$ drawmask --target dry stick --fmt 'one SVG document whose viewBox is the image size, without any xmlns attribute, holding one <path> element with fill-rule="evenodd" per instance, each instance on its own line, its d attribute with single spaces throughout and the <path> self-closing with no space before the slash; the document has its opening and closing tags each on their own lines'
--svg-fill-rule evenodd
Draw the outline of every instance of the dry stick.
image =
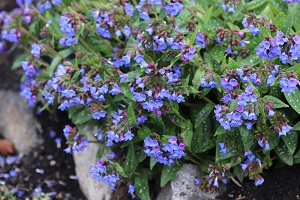
<svg viewBox="0 0 300 200">
<path fill-rule="evenodd" d="M 242 188 L 242 185 L 236 180 L 235 179 L 233 176 L 230 176 L 231 180 L 238 186 Z"/>
</svg>

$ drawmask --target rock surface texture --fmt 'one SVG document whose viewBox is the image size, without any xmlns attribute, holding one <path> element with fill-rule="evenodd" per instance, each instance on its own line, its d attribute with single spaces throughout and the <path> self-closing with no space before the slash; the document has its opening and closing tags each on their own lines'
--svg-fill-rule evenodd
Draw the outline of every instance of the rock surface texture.
<svg viewBox="0 0 300 200">
<path fill-rule="evenodd" d="M 99 145 L 100 144 L 90 143 L 88 145 L 83 151 L 79 152 L 73 152 L 74 161 L 76 166 L 75 168 L 76 174 L 78 177 L 79 184 L 82 191 L 85 195 L 88 200 L 111 200 L 112 191 L 109 187 L 109 186 L 98 181 L 92 178 L 92 177 L 89 172 L 90 166 L 95 165 L 96 161 L 95 157 L 97 153 Z M 93 138 L 90 130 L 88 134 L 89 139 Z M 104 152 L 102 161 L 103 160 L 107 157 L 105 153 Z"/>
<path fill-rule="evenodd" d="M 25 104 L 24 100 L 20 97 L 18 92 L 6 91 L 2 90 L 0 93 L 0 133 L 6 138 L 12 140 L 15 145 L 16 150 L 20 153 L 26 154 L 30 152 L 31 148 L 38 146 L 42 143 L 42 139 L 37 135 L 37 131 L 42 129 L 40 125 L 35 118 L 31 109 Z"/>
<path fill-rule="evenodd" d="M 225 188 L 225 187 L 220 186 L 219 191 L 211 194 L 200 191 L 198 187 L 194 185 L 194 178 L 196 177 L 200 177 L 204 175 L 199 169 L 196 165 L 189 164 L 185 164 L 181 169 L 181 170 L 177 172 L 176 179 L 165 186 L 162 189 L 157 199 L 158 200 L 210 200 L 219 199 L 219 196 L 224 192 Z"/>
</svg>

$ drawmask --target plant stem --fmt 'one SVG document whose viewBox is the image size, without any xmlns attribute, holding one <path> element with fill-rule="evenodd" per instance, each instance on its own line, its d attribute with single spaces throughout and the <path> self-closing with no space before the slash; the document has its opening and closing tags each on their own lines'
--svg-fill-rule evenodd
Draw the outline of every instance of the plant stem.
<svg viewBox="0 0 300 200">
<path fill-rule="evenodd" d="M 187 156 L 186 157 L 187 159 L 198 165 L 200 165 L 200 163 L 199 163 L 192 158 L 191 158 Z"/>
<path fill-rule="evenodd" d="M 132 3 L 135 5 L 133 6 L 137 6 L 137 4 L 136 0 L 132 0 Z"/>
<path fill-rule="evenodd" d="M 95 49 L 88 44 L 81 38 L 79 37 L 80 42 L 85 46 L 90 49 L 95 56 L 99 56 L 98 55 L 96 52 L 96 50 L 93 50 Z M 102 57 L 101 55 L 100 57 Z"/>
<path fill-rule="evenodd" d="M 206 97 L 205 96 L 201 98 L 205 99 L 204 100 L 210 103 L 215 104 L 215 103 Z"/>
<path fill-rule="evenodd" d="M 193 152 L 192 151 L 190 148 L 187 148 L 188 152 L 190 153 L 196 158 L 200 161 L 204 160 L 201 158 Z"/>
</svg>

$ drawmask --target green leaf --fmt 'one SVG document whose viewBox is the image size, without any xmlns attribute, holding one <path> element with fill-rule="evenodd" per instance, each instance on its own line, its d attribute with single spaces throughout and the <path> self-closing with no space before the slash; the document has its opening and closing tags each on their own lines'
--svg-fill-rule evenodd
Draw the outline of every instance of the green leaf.
<svg viewBox="0 0 300 200">
<path fill-rule="evenodd" d="M 274 149 L 276 146 L 277 148 L 277 146 L 279 142 L 278 133 L 277 132 L 274 134 L 270 134 L 268 142 L 270 147 L 270 150 Z"/>
<path fill-rule="evenodd" d="M 284 142 L 280 142 L 280 143 L 275 149 L 274 148 L 275 152 L 280 159 L 285 163 L 291 166 L 293 165 L 293 156 L 286 145 L 285 144 Z"/>
<path fill-rule="evenodd" d="M 125 166 L 126 170 L 127 168 L 130 172 L 134 172 L 138 164 L 138 162 L 135 155 L 135 149 L 133 144 L 132 143 L 129 147 L 126 157 Z"/>
<path fill-rule="evenodd" d="M 136 116 L 133 108 L 133 104 L 131 102 L 128 107 L 127 113 L 128 119 L 128 124 L 131 125 L 136 125 Z"/>
<path fill-rule="evenodd" d="M 284 95 L 286 99 L 293 109 L 299 114 L 300 114 L 300 93 L 299 89 L 297 89 L 293 92 L 289 93 L 284 93 Z"/>
<path fill-rule="evenodd" d="M 90 109 L 87 107 L 81 107 L 81 109 L 78 109 L 80 110 L 75 113 L 77 114 L 72 115 L 72 119 L 73 123 L 77 125 L 78 124 L 82 124 L 92 119 L 92 115 Z"/>
<path fill-rule="evenodd" d="M 157 162 L 157 160 L 153 157 L 151 157 L 150 160 L 150 169 L 151 171 Z"/>
<path fill-rule="evenodd" d="M 123 95 L 131 100 L 135 101 L 135 100 L 131 91 L 130 90 L 130 89 L 127 83 L 122 83 L 124 84 L 121 84 L 120 88 Z"/>
<path fill-rule="evenodd" d="M 236 145 L 234 145 L 228 144 L 226 148 L 226 155 L 224 155 L 220 152 L 220 148 L 219 143 L 224 143 L 225 139 L 225 135 L 223 134 L 224 135 L 219 135 L 217 136 L 216 145 L 216 162 L 220 162 L 218 161 L 223 160 L 234 156 L 237 155 Z M 236 130 L 231 130 L 231 134 L 236 134 L 232 137 L 237 137 Z"/>
<path fill-rule="evenodd" d="M 149 191 L 148 180 L 146 173 L 144 173 L 140 176 L 135 176 L 134 183 L 134 184 L 136 188 L 136 190 L 135 190 L 138 197 L 142 200 L 151 200 L 150 197 Z"/>
<path fill-rule="evenodd" d="M 197 116 L 195 120 L 195 126 L 193 127 L 197 128 L 205 119 L 206 121 L 206 119 L 214 108 L 215 105 L 212 103 L 207 103 L 200 111 Z"/>
<path fill-rule="evenodd" d="M 253 66 L 257 65 L 260 61 L 260 58 L 255 54 L 253 54 L 251 55 L 246 58 L 241 60 L 239 64 L 239 65 L 243 66 L 244 65 L 248 65 Z"/>
<path fill-rule="evenodd" d="M 250 150 L 250 149 L 253 144 L 254 137 L 252 132 L 250 130 L 249 131 L 245 125 L 243 125 L 239 127 L 241 138 L 242 136 L 242 140 L 244 145 L 244 149 L 245 151 Z"/>
<path fill-rule="evenodd" d="M 105 146 L 106 148 L 105 144 L 100 144 L 98 148 L 98 150 L 96 154 L 96 162 L 101 159 L 103 154 L 105 150 Z"/>
<path fill-rule="evenodd" d="M 28 56 L 31 54 L 26 52 L 21 54 L 16 58 L 15 57 L 13 64 L 11 68 L 13 69 L 13 70 L 18 68 L 21 67 L 21 62 L 25 60 L 27 56 Z"/>
<path fill-rule="evenodd" d="M 180 115 L 178 111 L 177 111 L 174 109 L 173 109 L 170 111 L 174 113 L 176 111 L 176 114 L 170 115 L 170 119 L 172 123 L 181 128 L 184 129 L 186 128 L 186 123 L 187 123 L 185 119 Z"/>
<path fill-rule="evenodd" d="M 226 48 L 225 46 L 215 45 L 211 51 L 211 55 L 219 64 L 223 58 L 223 57 L 225 53 Z"/>
<path fill-rule="evenodd" d="M 61 61 L 61 60 L 66 58 L 73 53 L 73 50 L 70 48 L 66 49 L 65 49 L 58 52 L 59 55 L 55 56 L 52 61 L 50 67 L 49 72 L 51 77 L 52 74 L 55 70 L 58 65 Z"/>
<path fill-rule="evenodd" d="M 191 122 L 189 121 L 191 120 L 187 120 L 186 123 L 186 128 L 182 130 L 184 130 L 181 134 L 181 135 L 184 140 L 185 145 L 188 147 L 192 146 L 191 145 L 192 140 L 193 136 L 193 126 Z"/>
<path fill-rule="evenodd" d="M 110 162 L 110 165 L 111 163 L 122 177 L 128 177 L 123 168 L 123 167 L 118 164 L 119 163 Z"/>
<path fill-rule="evenodd" d="M 176 173 L 181 169 L 182 165 L 183 164 L 175 164 L 170 166 L 164 165 L 164 166 L 162 170 L 161 177 L 160 186 L 163 187 L 165 185 L 171 180 L 175 177 L 176 177 Z"/>
<path fill-rule="evenodd" d="M 280 108 L 289 107 L 288 105 L 283 102 L 279 99 L 275 97 L 267 95 L 262 98 L 267 101 L 272 101 L 274 104 L 275 108 Z"/>
<path fill-rule="evenodd" d="M 144 140 L 145 138 L 145 137 L 149 136 L 152 132 L 151 131 L 147 126 L 143 126 L 142 129 L 138 130 L 138 135 L 140 139 Z"/>
<path fill-rule="evenodd" d="M 294 156 L 293 158 L 300 158 L 300 149 Z"/>
<path fill-rule="evenodd" d="M 196 71 L 193 79 L 192 82 L 193 87 L 197 89 L 200 87 L 200 79 L 203 78 L 205 73 L 204 70 L 198 69 Z"/>
<path fill-rule="evenodd" d="M 214 147 L 215 147 L 215 138 L 211 130 L 211 123 L 210 118 L 207 118 L 206 120 L 202 122 L 200 126 L 199 126 L 194 130 L 192 142 L 191 146 L 191 150 L 195 153 L 201 153 L 206 151 Z"/>
<path fill-rule="evenodd" d="M 230 57 L 228 60 L 228 68 L 232 70 L 239 68 L 241 67 L 232 59 Z"/>
<path fill-rule="evenodd" d="M 298 123 L 293 126 L 293 130 L 300 131 L 300 120 Z"/>
<path fill-rule="evenodd" d="M 221 125 L 219 125 L 214 135 L 215 136 L 219 135 L 223 135 L 226 131 Z"/>
<path fill-rule="evenodd" d="M 297 146 L 298 138 L 298 134 L 296 132 L 292 131 L 292 132 L 287 133 L 285 137 L 284 135 L 282 136 L 281 136 L 285 144 L 288 148 L 291 154 L 293 154 L 295 151 Z"/>
<path fill-rule="evenodd" d="M 280 30 L 285 26 L 285 25 L 287 18 L 287 16 L 282 12 L 280 12 L 276 17 L 274 21 L 274 22 L 276 25 L 279 31 Z"/>
</svg>

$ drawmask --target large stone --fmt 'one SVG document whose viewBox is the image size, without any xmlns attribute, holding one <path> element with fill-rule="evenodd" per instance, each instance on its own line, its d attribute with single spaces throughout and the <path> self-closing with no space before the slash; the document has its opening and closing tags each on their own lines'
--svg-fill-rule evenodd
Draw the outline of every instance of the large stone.
<svg viewBox="0 0 300 200">
<path fill-rule="evenodd" d="M 25 154 L 30 152 L 31 148 L 38 146 L 42 143 L 42 139 L 37 135 L 37 131 L 42 129 L 40 125 L 34 117 L 32 109 L 28 108 L 28 107 L 24 101 L 17 92 L 0 90 L 0 133 L 6 138 L 12 140 L 15 145 L 16 149 L 19 153 L 23 153 Z"/>
<path fill-rule="evenodd" d="M 200 177 L 204 175 L 199 169 L 199 167 L 195 165 L 189 164 L 185 164 L 177 173 L 176 178 L 177 179 L 169 183 L 165 186 L 163 187 L 157 199 L 158 200 L 213 200 L 218 199 L 219 193 L 220 195 L 223 191 L 224 193 L 225 187 L 221 185 L 217 192 L 211 193 L 213 194 L 206 193 L 200 190 L 199 187 L 195 186 L 194 181 L 195 177 Z"/>
<path fill-rule="evenodd" d="M 78 177 L 79 184 L 82 191 L 84 193 L 88 200 L 109 200 L 111 199 L 112 191 L 109 187 L 109 186 L 92 178 L 92 177 L 89 172 L 90 166 L 97 164 L 96 163 L 96 155 L 98 150 L 99 144 L 91 143 L 88 144 L 88 145 L 83 151 L 79 152 L 73 152 L 73 155 L 75 164 L 75 168 L 76 174 Z M 89 140 L 94 140 L 94 137 L 92 135 L 92 131 L 88 131 L 88 134 Z M 101 160 L 106 160 L 107 154 L 105 153 L 104 152 L 103 157 Z"/>
</svg>

